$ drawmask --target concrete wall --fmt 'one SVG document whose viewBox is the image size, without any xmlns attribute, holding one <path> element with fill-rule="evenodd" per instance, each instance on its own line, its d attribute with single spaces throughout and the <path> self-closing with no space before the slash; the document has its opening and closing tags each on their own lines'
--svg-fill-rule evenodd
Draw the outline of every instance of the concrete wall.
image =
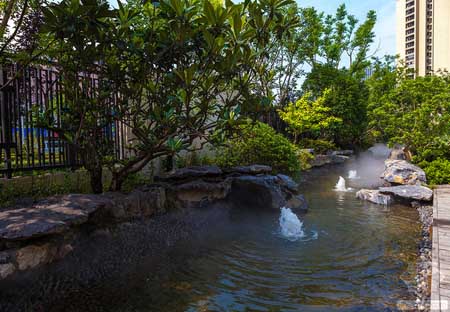
<svg viewBox="0 0 450 312">
<path fill-rule="evenodd" d="M 445 70 L 443 69 L 450 70 L 450 0 L 434 0 L 434 35 L 433 48 L 434 63 L 433 65 L 435 73 L 440 69 Z"/>
</svg>

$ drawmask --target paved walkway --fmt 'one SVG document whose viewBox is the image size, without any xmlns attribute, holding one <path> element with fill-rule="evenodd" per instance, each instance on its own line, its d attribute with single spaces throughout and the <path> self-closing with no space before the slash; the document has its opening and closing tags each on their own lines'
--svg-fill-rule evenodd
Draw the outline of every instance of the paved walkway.
<svg viewBox="0 0 450 312">
<path fill-rule="evenodd" d="M 433 219 L 432 250 L 432 272 L 431 295 L 431 311 L 450 311 L 450 185 L 437 187 L 434 192 Z"/>
</svg>

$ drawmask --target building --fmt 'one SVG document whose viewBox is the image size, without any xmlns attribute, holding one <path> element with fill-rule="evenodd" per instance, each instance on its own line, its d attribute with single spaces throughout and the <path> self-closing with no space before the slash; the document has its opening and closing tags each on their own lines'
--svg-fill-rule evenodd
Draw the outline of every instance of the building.
<svg viewBox="0 0 450 312">
<path fill-rule="evenodd" d="M 450 0 L 397 0 L 397 52 L 408 68 L 412 68 L 420 76 L 430 74 L 439 70 L 446 70 L 450 71 Z"/>
</svg>

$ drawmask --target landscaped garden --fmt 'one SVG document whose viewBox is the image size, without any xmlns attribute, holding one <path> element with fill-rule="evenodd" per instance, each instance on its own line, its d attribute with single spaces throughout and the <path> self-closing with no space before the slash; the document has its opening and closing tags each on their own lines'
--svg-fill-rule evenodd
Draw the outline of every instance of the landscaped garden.
<svg viewBox="0 0 450 312">
<path fill-rule="evenodd" d="M 450 183 L 450 75 L 444 71 L 419 78 L 395 56 L 375 57 L 373 53 L 377 15 L 371 11 L 360 21 L 342 4 L 332 16 L 290 0 L 247 0 L 242 2 L 201 0 L 123 1 L 114 6 L 103 0 L 0 0 L 0 172 L 4 177 L 0 183 L 0 311 L 52 310 L 57 311 L 239 311 L 382 310 L 420 308 L 427 300 L 429 206 L 432 186 Z"/>
</svg>

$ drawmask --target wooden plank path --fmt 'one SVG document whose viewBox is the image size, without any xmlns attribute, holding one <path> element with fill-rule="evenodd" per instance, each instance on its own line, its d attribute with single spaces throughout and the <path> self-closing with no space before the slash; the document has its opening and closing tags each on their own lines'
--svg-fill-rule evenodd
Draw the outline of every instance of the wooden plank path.
<svg viewBox="0 0 450 312">
<path fill-rule="evenodd" d="M 431 293 L 431 311 L 450 311 L 450 185 L 437 187 L 434 192 L 433 218 L 432 247 L 432 270 Z"/>
</svg>

